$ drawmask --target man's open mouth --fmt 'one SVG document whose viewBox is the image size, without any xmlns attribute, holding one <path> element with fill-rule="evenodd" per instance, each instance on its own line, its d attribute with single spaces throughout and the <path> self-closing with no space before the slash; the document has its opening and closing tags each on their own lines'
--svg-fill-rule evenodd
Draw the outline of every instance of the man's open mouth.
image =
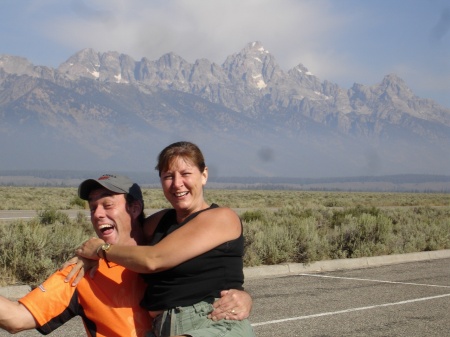
<svg viewBox="0 0 450 337">
<path fill-rule="evenodd" d="M 110 231 L 114 229 L 114 226 L 110 224 L 99 225 L 99 230 L 104 234 L 105 234 Z"/>
</svg>

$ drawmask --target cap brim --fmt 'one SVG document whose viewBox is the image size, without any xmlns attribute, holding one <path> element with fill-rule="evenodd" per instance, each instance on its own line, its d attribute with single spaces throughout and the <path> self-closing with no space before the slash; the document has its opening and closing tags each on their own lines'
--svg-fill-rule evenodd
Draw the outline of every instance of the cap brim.
<svg viewBox="0 0 450 337">
<path fill-rule="evenodd" d="M 93 179 L 88 179 L 81 183 L 78 189 L 78 194 L 80 198 L 87 201 L 92 190 L 100 188 L 105 188 L 113 192 L 123 194 L 128 192 L 126 191 L 125 191 L 105 181 L 100 182 L 100 181 Z"/>
<path fill-rule="evenodd" d="M 86 180 L 79 185 L 78 192 L 79 197 L 84 200 L 88 200 L 90 192 L 95 188 L 98 188 L 103 186 L 97 181 L 93 179 L 89 179 L 87 180 Z"/>
</svg>

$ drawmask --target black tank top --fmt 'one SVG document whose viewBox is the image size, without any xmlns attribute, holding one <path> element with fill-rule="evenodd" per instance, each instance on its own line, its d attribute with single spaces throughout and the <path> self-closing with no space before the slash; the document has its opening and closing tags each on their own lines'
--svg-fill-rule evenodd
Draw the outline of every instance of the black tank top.
<svg viewBox="0 0 450 337">
<path fill-rule="evenodd" d="M 234 240 L 225 243 L 201 255 L 191 259 L 171 269 L 162 272 L 142 275 L 148 285 L 144 298 L 141 302 L 141 306 L 152 311 L 170 309 L 179 306 L 188 306 L 208 299 L 220 297 L 220 291 L 230 289 L 243 289 L 243 261 L 244 239 L 241 231 L 240 237 Z M 181 227 L 201 212 L 206 211 L 211 208 L 219 207 L 213 203 L 210 208 L 195 213 L 190 216 L 181 224 L 177 224 L 175 209 L 170 209 L 161 219 L 156 229 L 150 245 L 154 245 L 176 229 Z M 178 248 L 183 250 L 183 245 Z"/>
</svg>

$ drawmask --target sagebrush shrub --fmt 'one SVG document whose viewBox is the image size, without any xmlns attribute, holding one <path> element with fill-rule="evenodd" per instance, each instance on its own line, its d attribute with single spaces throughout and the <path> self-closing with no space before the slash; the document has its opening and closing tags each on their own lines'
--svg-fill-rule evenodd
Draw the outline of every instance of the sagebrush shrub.
<svg viewBox="0 0 450 337">
<path fill-rule="evenodd" d="M 207 200 L 223 206 L 246 209 L 241 215 L 244 227 L 245 243 L 244 266 L 290 262 L 307 263 L 325 259 L 346 258 L 406 253 L 450 248 L 450 194 L 402 193 L 380 193 L 238 190 L 205 190 Z M 94 234 L 89 220 L 80 212 L 76 219 L 72 219 L 58 210 L 71 209 L 85 209 L 87 203 L 76 196 L 76 188 L 60 188 L 0 187 L 0 209 L 40 210 L 37 217 L 29 221 L 18 221 L 0 224 L 0 283 L 7 284 L 14 282 L 37 284 L 71 256 L 75 247 Z M 144 189 L 143 194 L 146 208 L 166 208 L 170 206 L 159 188 Z"/>
<path fill-rule="evenodd" d="M 40 211 L 37 217 L 27 222 L 23 221 L 18 221 L 0 226 L 0 268 L 9 270 L 7 277 L 22 283 L 36 285 L 41 282 L 70 258 L 74 255 L 73 250 L 93 234 L 92 225 L 81 212 L 75 219 L 70 219 L 66 214 L 50 209 Z"/>
</svg>

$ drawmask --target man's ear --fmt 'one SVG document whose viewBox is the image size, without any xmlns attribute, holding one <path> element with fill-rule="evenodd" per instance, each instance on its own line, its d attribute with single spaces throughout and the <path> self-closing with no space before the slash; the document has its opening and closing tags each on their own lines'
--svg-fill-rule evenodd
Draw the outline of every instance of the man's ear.
<svg viewBox="0 0 450 337">
<path fill-rule="evenodd" d="M 141 213 L 142 209 L 142 203 L 138 201 L 137 201 L 135 202 L 134 202 L 132 206 L 133 210 L 133 212 L 135 212 L 138 216 Z"/>
<path fill-rule="evenodd" d="M 137 217 L 141 212 L 142 206 L 140 202 L 136 201 L 131 204 L 132 205 L 127 206 L 129 213 L 133 214 L 132 215 Z"/>
</svg>

